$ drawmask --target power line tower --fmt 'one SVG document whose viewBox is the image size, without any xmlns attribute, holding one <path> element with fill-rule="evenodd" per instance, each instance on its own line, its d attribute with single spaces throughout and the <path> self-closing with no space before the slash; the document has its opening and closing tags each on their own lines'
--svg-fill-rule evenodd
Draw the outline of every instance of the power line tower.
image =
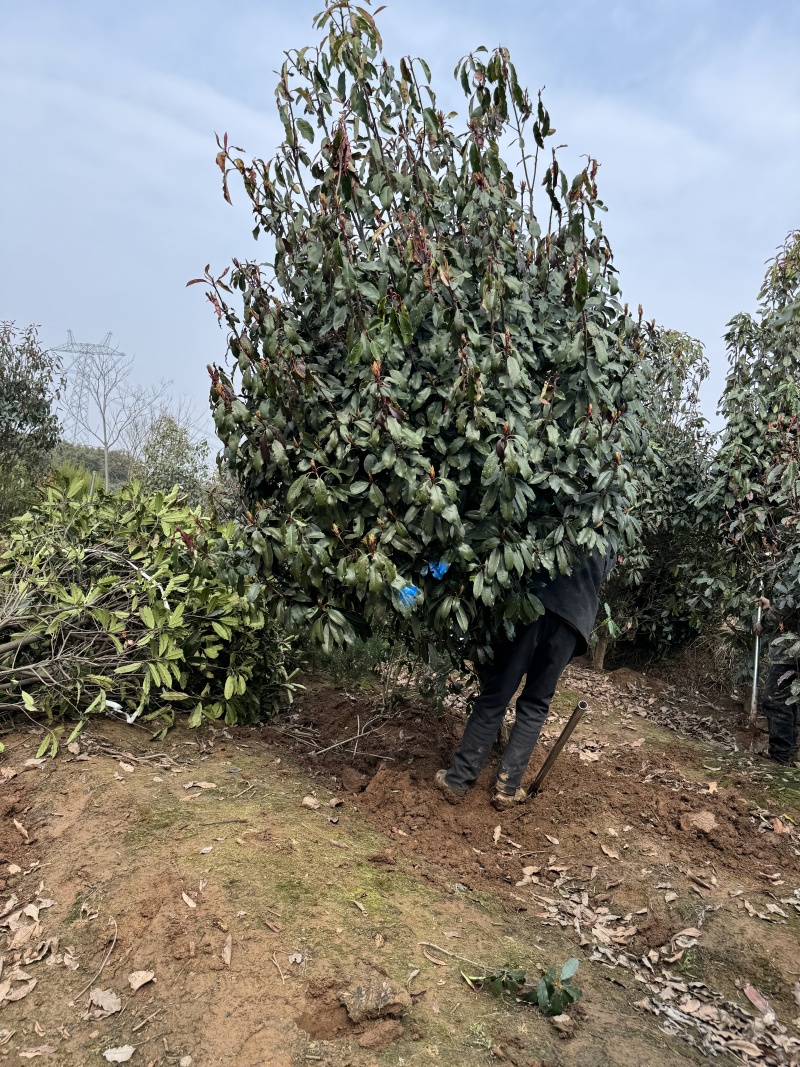
<svg viewBox="0 0 800 1067">
<path fill-rule="evenodd" d="M 73 332 L 69 329 L 67 343 L 53 350 L 73 356 L 65 369 L 69 389 L 67 405 L 65 409 L 63 422 L 66 439 L 72 441 L 76 440 L 82 425 L 86 423 L 90 399 L 87 376 L 88 368 L 96 361 L 102 364 L 107 363 L 111 356 L 124 357 L 124 353 L 111 344 L 111 331 L 98 343 L 79 342 L 75 340 Z"/>
</svg>

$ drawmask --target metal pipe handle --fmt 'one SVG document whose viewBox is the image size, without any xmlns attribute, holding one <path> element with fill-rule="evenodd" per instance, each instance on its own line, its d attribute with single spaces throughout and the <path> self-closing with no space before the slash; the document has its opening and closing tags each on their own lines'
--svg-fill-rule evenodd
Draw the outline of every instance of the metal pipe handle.
<svg viewBox="0 0 800 1067">
<path fill-rule="evenodd" d="M 532 784 L 527 791 L 527 797 L 534 797 L 540 790 L 555 761 L 583 716 L 589 709 L 586 701 L 582 700 L 577 704 L 564 728 L 559 736 Z"/>
<path fill-rule="evenodd" d="M 748 724 L 751 729 L 755 729 L 758 716 L 759 665 L 761 649 L 760 626 L 762 619 L 762 605 L 759 598 L 756 617 L 753 677 L 751 690 L 750 705 L 748 719 Z"/>
</svg>

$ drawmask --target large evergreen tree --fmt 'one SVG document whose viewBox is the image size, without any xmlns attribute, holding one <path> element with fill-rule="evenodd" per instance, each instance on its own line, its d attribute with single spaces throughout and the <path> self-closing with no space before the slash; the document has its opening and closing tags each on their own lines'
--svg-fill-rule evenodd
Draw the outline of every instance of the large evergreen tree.
<svg viewBox="0 0 800 1067">
<path fill-rule="evenodd" d="M 214 415 L 225 463 L 239 474 L 251 510 L 251 541 L 266 570 L 280 578 L 286 616 L 305 621 L 326 648 L 349 638 L 356 621 L 395 622 L 458 655 L 483 656 L 493 632 L 536 616 L 542 608 L 528 586 L 533 570 L 568 571 L 581 553 L 635 536 L 636 467 L 648 444 L 643 406 L 649 372 L 648 331 L 622 305 L 609 245 L 601 226 L 595 160 L 569 181 L 547 143 L 554 132 L 547 109 L 521 87 L 507 49 L 477 50 L 455 68 L 469 107 L 465 120 L 439 110 L 424 60 L 388 61 L 370 11 L 347 1 L 329 3 L 314 25 L 325 34 L 320 46 L 288 52 L 275 93 L 285 136 L 273 160 L 245 162 L 225 137 L 218 156 L 227 198 L 229 175 L 238 171 L 253 207 L 256 234 L 268 237 L 270 264 L 235 262 L 230 277 L 206 275 L 209 297 L 228 328 L 232 366 L 211 368 Z M 512 144 L 520 160 L 506 164 L 500 148 Z"/>
</svg>

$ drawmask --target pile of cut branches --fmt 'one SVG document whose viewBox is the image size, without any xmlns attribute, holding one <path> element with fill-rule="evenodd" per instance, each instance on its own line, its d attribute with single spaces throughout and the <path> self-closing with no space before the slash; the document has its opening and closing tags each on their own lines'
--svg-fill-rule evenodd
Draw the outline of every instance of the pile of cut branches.
<svg viewBox="0 0 800 1067">
<path fill-rule="evenodd" d="M 292 696 L 289 641 L 270 620 L 266 610 L 268 589 L 253 573 L 240 533 L 232 523 L 220 526 L 187 505 L 175 491 L 147 496 L 135 482 L 112 495 L 100 493 L 91 502 L 83 478 L 56 477 L 38 505 L 12 523 L 0 548 L 0 709 L 45 715 L 51 722 L 66 715 L 78 715 L 78 731 L 89 715 L 110 710 L 134 719 L 157 719 L 169 727 L 180 709 L 189 712 L 189 725 L 222 718 L 230 725 L 262 717 Z M 53 752 L 59 735 L 52 732 Z"/>
</svg>

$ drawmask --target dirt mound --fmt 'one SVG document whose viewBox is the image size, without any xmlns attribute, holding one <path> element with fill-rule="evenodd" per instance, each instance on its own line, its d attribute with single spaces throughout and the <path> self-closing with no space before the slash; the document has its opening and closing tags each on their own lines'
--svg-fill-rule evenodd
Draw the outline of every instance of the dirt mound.
<svg viewBox="0 0 800 1067">
<path fill-rule="evenodd" d="M 357 806 L 378 828 L 391 835 L 400 854 L 430 858 L 453 882 L 514 885 L 530 857 L 557 854 L 556 867 L 568 863 L 572 870 L 594 868 L 612 880 L 628 865 L 679 864 L 689 869 L 725 869 L 738 880 L 763 887 L 764 875 L 778 869 L 787 877 L 800 875 L 800 860 L 792 835 L 776 833 L 753 810 L 753 805 L 736 789 L 713 785 L 714 792 L 687 776 L 688 763 L 698 755 L 677 745 L 652 749 L 629 725 L 620 731 L 593 713 L 556 764 L 541 795 L 511 813 L 498 814 L 487 804 L 497 765 L 493 760 L 461 806 L 446 805 L 431 784 L 437 768 L 446 766 L 463 730 L 464 718 L 437 711 L 421 703 L 409 703 L 382 720 L 369 697 L 345 694 L 317 685 L 309 688 L 296 714 L 298 737 L 314 736 L 314 746 L 297 746 L 295 751 L 332 778 L 344 791 L 357 795 Z M 560 728 L 557 712 L 524 780 L 530 782 L 546 756 L 546 747 Z M 498 823 L 518 848 L 498 848 L 491 838 Z M 619 854 L 616 859 L 603 850 L 604 845 Z M 358 739 L 366 724 L 371 733 Z"/>
</svg>

